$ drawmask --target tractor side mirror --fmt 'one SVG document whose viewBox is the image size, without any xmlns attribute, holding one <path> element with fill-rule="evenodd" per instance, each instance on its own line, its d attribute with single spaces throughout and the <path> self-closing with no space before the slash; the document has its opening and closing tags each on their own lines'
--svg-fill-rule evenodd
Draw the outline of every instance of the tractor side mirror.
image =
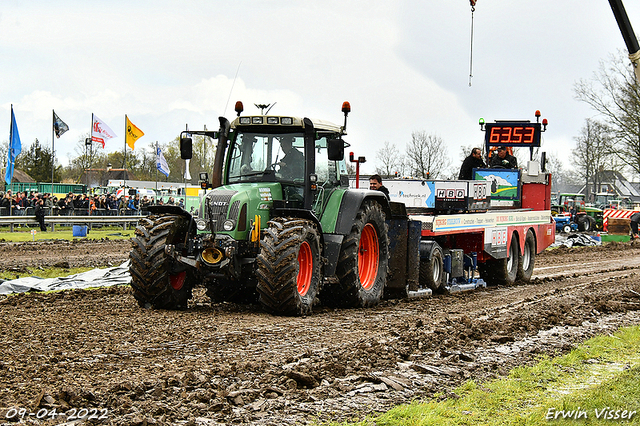
<svg viewBox="0 0 640 426">
<path fill-rule="evenodd" d="M 188 136 L 182 136 L 180 139 L 180 150 L 181 158 L 186 160 L 187 159 L 191 159 L 192 157 L 192 138 Z"/>
<path fill-rule="evenodd" d="M 344 141 L 341 139 L 329 139 L 327 142 L 328 156 L 329 161 L 340 161 L 344 159 Z"/>
</svg>

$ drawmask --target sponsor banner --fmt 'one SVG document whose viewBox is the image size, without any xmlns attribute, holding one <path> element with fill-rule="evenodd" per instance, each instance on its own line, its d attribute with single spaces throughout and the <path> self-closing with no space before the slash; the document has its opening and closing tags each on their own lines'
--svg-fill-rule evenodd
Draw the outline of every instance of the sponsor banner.
<svg viewBox="0 0 640 426">
<path fill-rule="evenodd" d="M 446 215 L 434 216 L 432 223 L 432 232 L 468 230 L 500 226 L 509 226 L 539 224 L 546 224 L 550 223 L 551 213 L 549 210 L 543 211 L 516 211 L 503 211 L 472 214 Z"/>
</svg>

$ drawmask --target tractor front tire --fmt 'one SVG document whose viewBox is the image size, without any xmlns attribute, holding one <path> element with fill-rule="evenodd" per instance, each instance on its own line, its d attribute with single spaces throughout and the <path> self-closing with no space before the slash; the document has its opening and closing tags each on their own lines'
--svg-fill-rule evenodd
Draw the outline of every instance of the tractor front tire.
<svg viewBox="0 0 640 426">
<path fill-rule="evenodd" d="M 186 266 L 179 263 L 165 253 L 165 245 L 173 245 L 183 241 L 189 226 L 189 220 L 183 216 L 170 214 L 157 214 L 140 219 L 132 239 L 132 248 L 130 252 L 130 265 L 129 270 L 132 278 L 131 285 L 134 297 L 142 308 L 152 307 L 158 309 L 183 310 L 187 308 L 188 301 L 192 296 L 192 288 L 196 279 L 193 271 L 188 270 Z"/>
<path fill-rule="evenodd" d="M 372 201 L 365 201 L 356 215 L 350 233 L 344 238 L 341 248 L 336 269 L 336 273 L 339 283 L 328 284 L 322 299 L 327 306 L 344 308 L 353 307 L 365 307 L 377 305 L 382 299 L 387 280 L 389 257 L 388 227 L 385 222 L 385 215 L 380 204 Z"/>
<path fill-rule="evenodd" d="M 266 311 L 274 314 L 285 315 L 305 315 L 310 314 L 322 281 L 320 238 L 314 223 L 308 220 L 293 218 L 274 218 L 268 222 L 268 226 L 260 243 L 260 251 L 257 258 L 257 290 L 259 297 L 259 302 Z"/>
</svg>

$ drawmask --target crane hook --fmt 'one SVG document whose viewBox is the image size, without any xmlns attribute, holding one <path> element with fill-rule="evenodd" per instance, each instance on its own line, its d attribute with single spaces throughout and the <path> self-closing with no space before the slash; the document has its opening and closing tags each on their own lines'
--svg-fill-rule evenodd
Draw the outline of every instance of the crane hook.
<svg viewBox="0 0 640 426">
<path fill-rule="evenodd" d="M 473 54 L 474 22 L 474 16 L 476 1 L 478 0 L 470 0 L 471 10 L 471 30 L 470 53 L 470 60 L 469 83 L 469 87 L 473 86 L 472 85 L 473 69 Z"/>
</svg>

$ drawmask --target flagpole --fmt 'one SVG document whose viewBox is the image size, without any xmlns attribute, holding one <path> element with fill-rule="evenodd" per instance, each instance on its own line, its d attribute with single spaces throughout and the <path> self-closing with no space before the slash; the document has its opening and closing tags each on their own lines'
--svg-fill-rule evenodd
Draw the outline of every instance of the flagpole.
<svg viewBox="0 0 640 426">
<path fill-rule="evenodd" d="M 155 189 L 156 191 L 155 204 L 158 204 L 158 199 L 157 201 L 158 193 L 158 156 L 158 141 L 156 141 L 156 170 Z"/>
<path fill-rule="evenodd" d="M 124 138 L 124 166 L 123 185 L 123 189 L 124 187 L 126 192 L 126 179 L 127 175 L 126 162 L 126 152 L 127 140 L 126 142 L 127 136 L 127 116 L 125 113 L 125 120 L 124 127 L 125 125 Z"/>
<path fill-rule="evenodd" d="M 8 155 L 6 168 L 5 173 L 5 179 L 7 175 L 10 164 L 11 152 L 11 144 L 13 140 L 13 122 L 14 118 L 13 109 L 13 104 L 11 104 L 10 130 L 9 144 L 8 149 Z M 11 203 L 10 202 L 9 209 L 9 214 L 11 217 L 12 213 Z M 6 178 L 5 180 L 5 182 L 6 186 L 11 184 L 11 179 L 7 185 L 6 180 Z M 10 188 L 5 188 L 5 192 Z"/>
<path fill-rule="evenodd" d="M 92 113 L 92 121 L 89 135 L 89 139 L 92 147 L 93 141 L 93 135 L 94 117 L 94 113 Z M 85 140 L 85 154 L 87 151 L 87 145 L 88 145 Z M 88 184 L 88 177 L 86 181 Z"/>
<path fill-rule="evenodd" d="M 54 141 L 55 119 L 55 113 L 53 109 L 52 111 L 52 150 L 51 159 L 52 163 L 51 168 L 52 168 L 51 173 L 51 198 L 53 195 L 54 172 L 55 160 L 55 148 Z"/>
</svg>

